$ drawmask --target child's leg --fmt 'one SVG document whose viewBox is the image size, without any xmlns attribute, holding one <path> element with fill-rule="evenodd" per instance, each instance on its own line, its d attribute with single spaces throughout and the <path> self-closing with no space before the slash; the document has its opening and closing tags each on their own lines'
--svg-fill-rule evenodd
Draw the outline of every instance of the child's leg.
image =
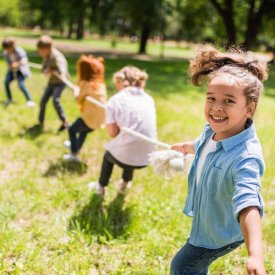
<svg viewBox="0 0 275 275">
<path fill-rule="evenodd" d="M 66 119 L 63 108 L 62 107 L 60 101 L 60 99 L 62 92 L 65 88 L 65 84 L 61 83 L 62 84 L 58 84 L 54 85 L 53 90 L 53 104 L 56 111 L 61 121 L 65 124 L 67 120 Z"/>
<path fill-rule="evenodd" d="M 27 101 L 31 101 L 31 97 L 28 90 L 27 89 L 24 82 L 25 78 L 23 74 L 19 71 L 17 73 L 17 78 L 19 87 L 23 93 L 27 100 Z"/>
<path fill-rule="evenodd" d="M 205 275 L 208 273 L 208 269 L 211 263 L 220 257 L 227 254 L 239 246 L 244 242 L 242 241 L 230 244 L 218 249 L 209 249 L 201 247 L 194 246 L 188 243 L 183 246 L 173 259 L 171 264 L 170 271 L 170 275 L 183 275 L 200 274 Z"/>
<path fill-rule="evenodd" d="M 52 86 L 49 84 L 46 88 L 43 95 L 41 100 L 40 105 L 39 120 L 40 124 L 43 124 L 45 116 L 45 113 L 46 105 L 48 101 L 52 94 Z"/>
<path fill-rule="evenodd" d="M 83 118 L 78 118 L 69 128 L 68 133 L 69 131 L 69 136 L 71 143 L 71 150 L 72 154 L 77 154 L 80 149 L 82 146 L 88 133 L 92 131 L 94 131 L 93 130 L 86 126 L 85 122 L 81 119 Z M 79 138 L 77 138 L 77 134 L 79 133 Z"/>
<path fill-rule="evenodd" d="M 9 69 L 6 75 L 5 82 L 5 84 L 6 94 L 9 101 L 12 101 L 12 97 L 10 89 L 10 82 L 14 79 L 13 74 L 14 73 L 10 70 Z"/>
<path fill-rule="evenodd" d="M 101 170 L 101 172 L 99 180 L 100 185 L 105 187 L 106 186 L 108 185 L 112 172 L 114 164 L 108 156 L 111 154 L 107 151 L 104 156 L 102 165 Z"/>
<path fill-rule="evenodd" d="M 94 130 L 88 127 L 82 119 L 81 120 L 82 122 L 80 131 L 79 136 L 77 141 L 78 147 L 78 152 L 81 149 L 86 139 L 88 133 L 93 132 L 91 131 L 95 131 Z"/>
<path fill-rule="evenodd" d="M 128 168 L 125 168 L 123 169 L 122 178 L 124 182 L 128 182 L 132 181 L 133 178 L 134 168 L 126 167 Z"/>
</svg>

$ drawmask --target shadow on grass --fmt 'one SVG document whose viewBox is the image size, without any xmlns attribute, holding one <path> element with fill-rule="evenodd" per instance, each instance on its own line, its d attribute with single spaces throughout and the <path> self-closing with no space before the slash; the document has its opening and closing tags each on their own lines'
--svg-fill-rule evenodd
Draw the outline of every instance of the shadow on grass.
<svg viewBox="0 0 275 275">
<path fill-rule="evenodd" d="M 88 235 L 97 235 L 100 243 L 102 239 L 109 240 L 121 237 L 127 238 L 127 231 L 131 223 L 131 217 L 132 207 L 124 207 L 125 195 L 118 194 L 116 198 L 105 208 L 103 204 L 103 199 L 99 195 L 93 194 L 89 202 L 76 212 L 71 218 L 69 222 L 69 230 L 73 231 L 77 230 L 82 232 Z"/>
<path fill-rule="evenodd" d="M 34 139 L 41 135 L 44 132 L 42 128 L 38 125 L 35 125 L 29 128 L 25 128 L 22 130 L 24 130 L 20 135 L 20 137 L 24 137 L 32 139 Z"/>
<path fill-rule="evenodd" d="M 86 173 L 87 171 L 87 166 L 85 163 L 76 161 L 65 161 L 61 159 L 54 163 L 50 163 L 50 164 L 47 170 L 43 175 L 44 176 L 49 177 L 56 176 L 62 174 L 66 174 L 68 173 L 82 175 Z"/>
</svg>

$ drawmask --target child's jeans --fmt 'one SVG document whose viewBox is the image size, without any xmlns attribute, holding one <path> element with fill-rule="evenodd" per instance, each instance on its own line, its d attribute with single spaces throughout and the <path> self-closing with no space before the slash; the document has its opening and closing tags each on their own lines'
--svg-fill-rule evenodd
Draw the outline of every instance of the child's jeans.
<svg viewBox="0 0 275 275">
<path fill-rule="evenodd" d="M 198 274 L 204 275 L 208 274 L 208 269 L 211 263 L 217 259 L 227 254 L 232 251 L 243 243 L 243 241 L 239 241 L 230 244 L 218 249 L 210 249 L 201 247 L 193 246 L 187 242 L 179 251 L 175 256 L 172 261 L 170 271 L 170 275 L 200 275 Z"/>
<path fill-rule="evenodd" d="M 70 127 L 68 131 L 69 132 L 69 136 L 71 143 L 71 150 L 72 154 L 76 154 L 81 148 L 86 138 L 88 133 L 93 131 L 93 129 L 89 128 L 85 123 L 82 118 L 78 118 Z M 77 134 L 79 134 L 78 138 L 77 135 Z"/>
<path fill-rule="evenodd" d="M 118 165 L 119 167 L 123 169 L 122 177 L 123 181 L 128 182 L 132 180 L 133 176 L 134 169 L 140 169 L 145 167 L 147 166 L 135 166 L 127 165 L 122 163 L 116 159 L 107 151 L 106 150 L 104 157 L 102 165 L 100 177 L 99 182 L 101 186 L 107 186 L 109 182 L 109 180 L 111 176 L 114 164 Z"/>
<path fill-rule="evenodd" d="M 43 96 L 41 100 L 40 105 L 39 121 L 42 125 L 43 124 L 45 116 L 45 114 L 46 106 L 51 96 L 53 97 L 53 104 L 56 111 L 61 121 L 64 122 L 66 121 L 66 118 L 62 107 L 60 102 L 60 98 L 63 90 L 65 89 L 66 85 L 63 83 L 51 84 L 49 83 L 44 92 Z"/>
<path fill-rule="evenodd" d="M 23 74 L 19 71 L 13 72 L 12 70 L 8 70 L 5 80 L 5 87 L 8 100 L 12 101 L 12 97 L 10 87 L 10 82 L 14 80 L 15 79 L 17 79 L 19 88 L 20 88 L 27 100 L 28 101 L 32 100 L 28 90 L 27 89 L 24 82 L 25 78 Z"/>
</svg>

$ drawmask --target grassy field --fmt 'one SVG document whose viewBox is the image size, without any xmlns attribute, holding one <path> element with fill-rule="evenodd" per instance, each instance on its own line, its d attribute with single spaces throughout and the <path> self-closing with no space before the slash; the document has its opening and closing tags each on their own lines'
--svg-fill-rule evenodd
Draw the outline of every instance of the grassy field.
<svg viewBox="0 0 275 275">
<path fill-rule="evenodd" d="M 168 274 L 170 262 L 173 256 L 185 242 L 190 229 L 191 220 L 182 214 L 186 191 L 186 175 L 179 175 L 169 180 L 156 176 L 150 167 L 136 172 L 134 184 L 126 196 L 117 195 L 114 183 L 120 176 L 120 170 L 116 168 L 105 200 L 103 202 L 88 192 L 87 183 L 97 179 L 104 150 L 104 144 L 109 140 L 104 129 L 90 134 L 81 154 L 84 163 L 76 166 L 64 163 L 61 158 L 66 151 L 62 144 L 67 137 L 66 133 L 55 134 L 60 124 L 50 101 L 48 105 L 44 134 L 34 133 L 28 129 L 37 122 L 38 107 L 31 109 L 27 108 L 22 94 L 14 83 L 12 87 L 15 103 L 7 108 L 0 107 L 0 235 L 0 274 Z M 188 84 L 186 74 L 187 62 L 151 61 L 141 61 L 126 59 L 106 59 L 106 76 L 109 96 L 115 91 L 111 79 L 113 72 L 125 65 L 132 64 L 147 70 L 150 76 L 146 90 L 154 97 L 157 105 L 159 139 L 168 143 L 172 143 L 195 138 L 202 130 L 204 125 L 203 110 L 204 95 L 203 88 L 196 89 Z M 266 172 L 262 182 L 262 193 L 265 200 L 265 214 L 263 222 L 266 268 L 269 274 L 275 274 L 274 256 L 275 252 L 275 153 L 274 147 L 275 125 L 275 72 L 273 68 L 255 119 L 266 162 Z M 245 274 L 246 248 L 243 246 L 229 255 L 215 262 L 211 267 L 211 274 Z M 26 81 L 35 101 L 39 102 L 47 81 L 38 71 L 33 71 L 33 76 Z M 65 90 L 62 101 L 70 121 L 73 121 L 80 115 L 70 90 Z M 75 80 L 75 58 L 69 58 L 70 70 L 73 80 Z M 2 83 L 6 68 L 5 63 L 0 61 L 0 74 Z M 5 101 L 4 88 L 2 84 L 0 91 L 0 100 Z M 32 57 L 32 61 L 39 62 L 40 58 Z"/>
</svg>

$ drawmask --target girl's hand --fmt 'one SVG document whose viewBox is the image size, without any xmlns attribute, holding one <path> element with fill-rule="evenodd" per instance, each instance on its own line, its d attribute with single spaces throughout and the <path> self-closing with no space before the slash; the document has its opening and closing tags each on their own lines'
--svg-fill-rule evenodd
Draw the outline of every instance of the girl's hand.
<svg viewBox="0 0 275 275">
<path fill-rule="evenodd" d="M 171 149 L 177 151 L 182 152 L 184 154 L 194 154 L 195 152 L 194 143 L 192 140 L 191 142 L 189 141 L 190 142 L 177 143 L 173 145 L 172 145 Z"/>
<path fill-rule="evenodd" d="M 266 275 L 266 272 L 264 266 L 263 259 L 259 259 L 259 257 L 253 256 L 249 256 L 247 262 L 246 266 L 247 270 L 247 274 L 250 275 Z"/>
</svg>

